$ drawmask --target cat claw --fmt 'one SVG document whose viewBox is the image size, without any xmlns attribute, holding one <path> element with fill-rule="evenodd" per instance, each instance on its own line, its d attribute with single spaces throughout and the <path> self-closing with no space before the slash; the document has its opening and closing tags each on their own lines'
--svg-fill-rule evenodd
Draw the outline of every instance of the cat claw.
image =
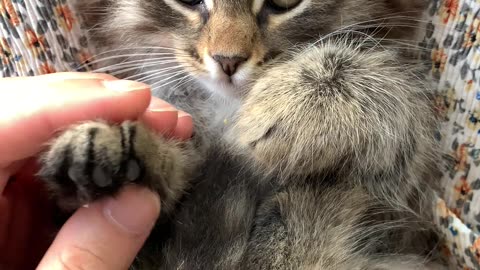
<svg viewBox="0 0 480 270">
<path fill-rule="evenodd" d="M 140 177 L 141 173 L 141 169 L 139 164 L 136 160 L 132 160 L 132 159 L 128 161 L 127 166 L 126 178 L 130 181 L 134 181 L 138 179 Z"/>
<path fill-rule="evenodd" d="M 112 184 L 113 181 L 110 173 L 109 173 L 103 168 L 99 166 L 96 166 L 93 171 L 92 175 L 92 179 L 95 184 L 99 187 L 106 187 Z"/>
</svg>

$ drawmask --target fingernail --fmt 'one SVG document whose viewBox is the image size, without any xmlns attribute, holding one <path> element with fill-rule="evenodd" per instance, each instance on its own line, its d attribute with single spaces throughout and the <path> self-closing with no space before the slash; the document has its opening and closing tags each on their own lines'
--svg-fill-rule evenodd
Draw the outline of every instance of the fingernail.
<svg viewBox="0 0 480 270">
<path fill-rule="evenodd" d="M 132 91 L 150 89 L 150 86 L 146 84 L 134 81 L 128 80 L 106 80 L 102 81 L 103 84 L 107 89 L 119 92 L 128 92 Z"/>
<path fill-rule="evenodd" d="M 189 114 L 183 111 L 179 111 L 178 114 L 178 118 L 188 117 L 191 118 L 193 117 Z"/>
<path fill-rule="evenodd" d="M 148 108 L 149 111 L 154 112 L 173 112 L 173 111 L 177 112 L 178 110 L 172 105 L 164 101 L 159 99 L 153 98 Z"/>
<path fill-rule="evenodd" d="M 123 230 L 132 234 L 139 234 L 148 233 L 153 227 L 158 217 L 160 210 L 160 201 L 158 195 L 157 195 L 145 188 L 136 187 L 130 186 L 132 187 L 127 187 L 114 198 L 107 199 L 104 205 L 103 211 L 106 218 L 113 224 Z"/>
</svg>

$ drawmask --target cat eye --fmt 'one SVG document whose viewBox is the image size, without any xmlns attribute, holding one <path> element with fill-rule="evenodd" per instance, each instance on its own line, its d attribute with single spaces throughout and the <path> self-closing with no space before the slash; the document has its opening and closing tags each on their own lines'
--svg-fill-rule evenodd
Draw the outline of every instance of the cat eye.
<svg viewBox="0 0 480 270">
<path fill-rule="evenodd" d="M 267 5 L 273 9 L 278 12 L 283 12 L 293 8 L 297 6 L 302 0 L 267 0 Z"/>
<path fill-rule="evenodd" d="M 193 6 L 195 6 L 202 3 L 204 1 L 202 0 L 177 0 L 180 2 L 186 5 Z"/>
</svg>

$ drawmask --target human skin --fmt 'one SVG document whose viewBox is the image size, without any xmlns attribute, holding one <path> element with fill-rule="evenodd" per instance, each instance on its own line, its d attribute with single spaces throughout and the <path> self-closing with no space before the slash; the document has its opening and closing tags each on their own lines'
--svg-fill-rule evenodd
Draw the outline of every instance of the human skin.
<svg viewBox="0 0 480 270">
<path fill-rule="evenodd" d="M 77 210 L 62 227 L 54 239 L 53 213 L 51 205 L 41 183 L 35 179 L 36 165 L 35 159 L 57 133 L 70 125 L 83 121 L 101 119 L 112 122 L 139 119 L 158 132 L 160 136 L 174 137 L 185 141 L 192 135 L 192 118 L 187 114 L 177 110 L 166 102 L 151 97 L 149 85 L 128 81 L 122 81 L 106 74 L 78 73 L 60 73 L 36 77 L 0 79 L 0 269 L 98 269 L 127 269 L 148 235 L 160 211 L 160 199 L 148 190 L 132 186 L 125 188 L 114 198 L 106 198 Z"/>
</svg>

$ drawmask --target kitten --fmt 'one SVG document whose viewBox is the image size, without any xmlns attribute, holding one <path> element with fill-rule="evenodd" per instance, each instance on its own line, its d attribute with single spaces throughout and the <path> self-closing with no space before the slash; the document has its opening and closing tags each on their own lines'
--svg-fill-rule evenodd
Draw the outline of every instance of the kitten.
<svg viewBox="0 0 480 270">
<path fill-rule="evenodd" d="M 406 50 L 398 45 L 394 40 L 412 40 L 418 19 L 427 1 L 417 0 L 82 0 L 77 4 L 93 43 L 98 50 L 98 71 L 106 71 L 123 78 L 134 79 L 151 84 L 155 94 L 193 115 L 195 122 L 195 135 L 188 143 L 157 137 L 139 122 L 126 122 L 118 125 L 102 122 L 88 122 L 74 126 L 53 141 L 51 147 L 43 156 L 40 174 L 62 207 L 71 210 L 100 197 L 114 194 L 124 185 L 133 183 L 146 186 L 159 193 L 162 201 L 162 214 L 157 226 L 134 265 L 137 269 L 426 269 L 436 238 L 431 224 L 434 195 L 438 176 L 434 138 L 435 121 L 428 92 Z"/>
</svg>

